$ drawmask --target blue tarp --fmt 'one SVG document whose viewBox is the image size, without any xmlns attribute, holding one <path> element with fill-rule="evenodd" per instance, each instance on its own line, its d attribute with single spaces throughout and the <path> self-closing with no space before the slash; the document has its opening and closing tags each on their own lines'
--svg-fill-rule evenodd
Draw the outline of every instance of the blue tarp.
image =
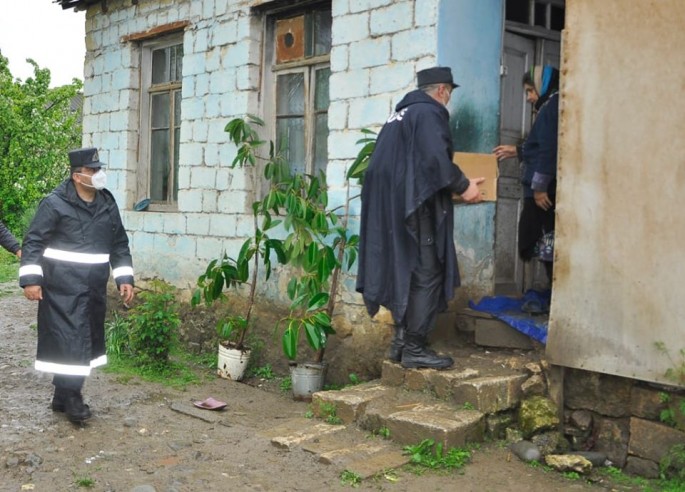
<svg viewBox="0 0 685 492">
<path fill-rule="evenodd" d="M 488 313 L 511 326 L 518 331 L 525 334 L 545 345 L 547 339 L 548 317 L 540 315 L 531 314 L 523 309 L 524 303 L 527 308 L 541 307 L 543 311 L 548 312 L 551 295 L 551 290 L 543 291 L 530 290 L 525 293 L 523 297 L 493 296 L 483 297 L 477 304 L 469 300 L 469 307 L 474 310 Z"/>
</svg>

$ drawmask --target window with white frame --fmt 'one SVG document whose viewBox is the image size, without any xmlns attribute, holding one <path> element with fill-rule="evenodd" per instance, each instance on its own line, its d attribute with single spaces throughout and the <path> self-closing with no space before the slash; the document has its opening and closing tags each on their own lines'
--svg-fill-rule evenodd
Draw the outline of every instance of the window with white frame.
<svg viewBox="0 0 685 492">
<path fill-rule="evenodd" d="M 141 71 L 143 81 L 141 107 L 141 138 L 142 160 L 141 185 L 153 206 L 176 205 L 178 193 L 179 142 L 181 118 L 181 91 L 183 48 L 181 35 L 155 40 L 143 44 Z"/>
<path fill-rule="evenodd" d="M 267 90 L 273 89 L 274 107 L 275 136 L 278 147 L 289 163 L 293 172 L 315 174 L 326 168 L 327 154 L 331 29 L 332 22 L 330 2 L 311 4 L 306 11 L 291 11 L 272 16 L 269 23 L 267 57 L 271 71 L 266 78 L 268 85 Z"/>
</svg>

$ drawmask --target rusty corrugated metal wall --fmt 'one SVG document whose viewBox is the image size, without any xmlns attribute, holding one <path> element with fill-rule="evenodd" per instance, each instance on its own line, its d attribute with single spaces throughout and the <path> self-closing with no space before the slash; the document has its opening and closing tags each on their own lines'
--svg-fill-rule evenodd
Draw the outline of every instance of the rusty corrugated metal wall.
<svg viewBox="0 0 685 492">
<path fill-rule="evenodd" d="M 547 352 L 552 363 L 649 381 L 670 383 L 664 372 L 685 362 L 679 352 L 685 345 L 685 0 L 568 0 L 563 45 L 562 103 L 560 116 L 559 183 L 555 277 Z M 674 362 L 655 348 L 655 342 L 663 342 Z"/>
</svg>

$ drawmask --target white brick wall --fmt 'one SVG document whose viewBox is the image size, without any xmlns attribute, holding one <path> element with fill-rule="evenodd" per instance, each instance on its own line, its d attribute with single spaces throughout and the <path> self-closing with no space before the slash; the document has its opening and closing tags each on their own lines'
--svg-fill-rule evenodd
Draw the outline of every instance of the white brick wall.
<svg viewBox="0 0 685 492">
<path fill-rule="evenodd" d="M 112 161 L 109 167 L 116 198 L 125 209 L 141 198 L 137 188 L 139 147 L 140 69 L 140 43 L 121 42 L 126 36 L 144 32 L 170 22 L 188 21 L 183 37 L 184 47 L 178 212 L 123 212 L 131 237 L 136 270 L 143 275 L 167 274 L 164 264 L 173 261 L 155 247 L 175 248 L 174 254 L 185 256 L 189 261 L 177 262 L 175 274 L 180 285 L 193 283 L 203 265 L 226 249 L 236 253 L 253 227 L 250 206 L 254 192 L 252 170 L 229 169 L 236 152 L 223 128 L 231 118 L 249 113 L 263 114 L 262 71 L 269 67 L 261 67 L 263 26 L 262 17 L 251 14 L 247 0 L 172 0 L 140 3 L 134 7 L 128 2 L 111 3 L 106 14 L 96 5 L 89 10 L 86 23 L 88 53 L 86 57 L 84 95 L 84 145 L 95 145 Z M 402 95 L 415 87 L 415 72 L 436 62 L 438 0 L 332 0 L 332 36 L 329 123 L 329 154 L 328 177 L 332 202 L 342 201 L 347 194 L 345 173 L 358 151 L 362 127 L 379 128 Z M 355 215 L 359 209 L 358 199 L 351 209 Z M 360 192 L 356 186 L 349 193 Z"/>
</svg>

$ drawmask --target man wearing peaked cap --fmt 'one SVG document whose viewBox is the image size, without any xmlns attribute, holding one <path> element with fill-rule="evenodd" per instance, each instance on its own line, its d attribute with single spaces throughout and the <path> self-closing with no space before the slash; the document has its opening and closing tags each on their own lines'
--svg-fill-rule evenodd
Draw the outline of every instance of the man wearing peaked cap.
<svg viewBox="0 0 685 492">
<path fill-rule="evenodd" d="M 69 155 L 70 166 L 73 168 L 80 167 L 95 168 L 104 167 L 105 163 L 100 162 L 98 150 L 95 148 L 83 148 L 70 151 L 68 155 Z"/>
<path fill-rule="evenodd" d="M 433 67 L 417 72 L 417 84 L 419 88 L 434 84 L 445 84 L 451 86 L 452 89 L 460 87 L 454 83 L 450 67 Z"/>
<path fill-rule="evenodd" d="M 451 357 L 439 355 L 426 347 L 427 336 L 435 326 L 437 313 L 445 309 L 460 281 L 453 235 L 454 212 L 451 194 L 459 194 L 467 204 L 481 201 L 478 185 L 484 178 L 470 179 L 452 162 L 453 151 L 447 107 L 453 90 L 457 88 L 450 67 L 433 67 L 417 72 L 417 89 L 405 95 L 379 133 L 364 179 L 362 198 L 358 272 L 356 290 L 362 294 L 369 314 L 374 317 L 381 305 L 391 311 L 395 325 L 388 358 L 406 368 L 449 368 L 454 362 Z"/>
<path fill-rule="evenodd" d="M 85 379 L 93 368 L 106 363 L 104 319 L 106 310 L 106 293 L 110 270 L 125 304 L 133 299 L 133 270 L 127 235 L 122 224 L 118 208 L 113 196 L 105 187 L 107 180 L 96 148 L 83 148 L 69 152 L 71 175 L 41 201 L 24 239 L 19 277 L 26 298 L 38 301 L 38 340 L 35 367 L 38 371 L 53 373 L 54 394 L 51 406 L 53 411 L 64 412 L 70 421 L 79 423 L 91 417 L 90 407 L 83 402 L 82 389 Z"/>
</svg>

